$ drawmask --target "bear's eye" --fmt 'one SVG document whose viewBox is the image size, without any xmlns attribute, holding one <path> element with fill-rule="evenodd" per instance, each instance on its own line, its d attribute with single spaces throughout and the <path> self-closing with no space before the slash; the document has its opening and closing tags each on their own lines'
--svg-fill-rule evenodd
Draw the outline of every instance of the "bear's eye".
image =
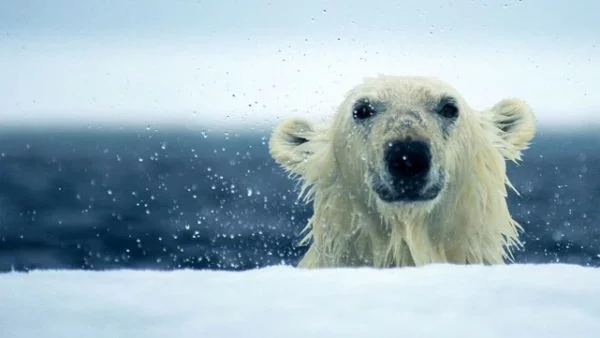
<svg viewBox="0 0 600 338">
<path fill-rule="evenodd" d="M 374 116 L 377 112 L 373 104 L 367 99 L 360 99 L 354 104 L 353 109 L 353 118 L 356 120 L 363 120 L 368 118 Z"/>
<path fill-rule="evenodd" d="M 451 102 L 445 102 L 438 111 L 438 115 L 439 114 L 445 118 L 452 119 L 456 118 L 458 116 L 459 112 L 458 108 L 455 103 Z"/>
</svg>

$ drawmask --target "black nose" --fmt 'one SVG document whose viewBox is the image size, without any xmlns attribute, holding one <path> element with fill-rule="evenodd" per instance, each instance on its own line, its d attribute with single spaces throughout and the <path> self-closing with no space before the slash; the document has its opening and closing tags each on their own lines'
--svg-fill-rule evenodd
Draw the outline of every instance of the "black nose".
<svg viewBox="0 0 600 338">
<path fill-rule="evenodd" d="M 396 141 L 389 144 L 385 154 L 385 159 L 389 172 L 394 178 L 399 180 L 423 178 L 429 172 L 431 164 L 431 152 L 429 147 L 424 141 L 411 141 Z"/>
</svg>

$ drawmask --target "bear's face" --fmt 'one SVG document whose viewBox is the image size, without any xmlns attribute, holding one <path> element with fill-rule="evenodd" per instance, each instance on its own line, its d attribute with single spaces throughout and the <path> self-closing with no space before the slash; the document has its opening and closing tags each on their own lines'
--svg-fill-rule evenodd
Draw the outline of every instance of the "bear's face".
<svg viewBox="0 0 600 338">
<path fill-rule="evenodd" d="M 306 121 L 295 119 L 279 124 L 270 141 L 271 156 L 290 172 L 303 178 L 305 188 L 318 189 L 336 183 L 356 200 L 369 204 L 374 202 L 381 208 L 393 208 L 425 206 L 429 209 L 443 196 L 452 182 L 461 182 L 461 175 L 471 175 L 477 165 L 483 165 L 479 153 L 485 152 L 512 160 L 519 159 L 521 151 L 533 137 L 535 129 L 533 114 L 526 104 L 518 100 L 503 100 L 487 111 L 479 112 L 471 109 L 457 91 L 443 82 L 431 78 L 382 76 L 366 80 L 350 91 L 338 109 L 330 127 L 319 128 Z M 505 177 L 504 166 L 499 174 L 502 183 Z"/>
<path fill-rule="evenodd" d="M 353 89 L 339 108 L 334 124 L 332 141 L 333 151 L 342 177 L 351 182 L 364 182 L 363 191 L 375 193 L 380 201 L 387 203 L 427 203 L 435 200 L 444 190 L 447 180 L 451 178 L 460 145 L 464 116 L 472 113 L 458 93 L 441 82 L 418 78 L 395 78 L 387 77 L 369 80 Z"/>
</svg>

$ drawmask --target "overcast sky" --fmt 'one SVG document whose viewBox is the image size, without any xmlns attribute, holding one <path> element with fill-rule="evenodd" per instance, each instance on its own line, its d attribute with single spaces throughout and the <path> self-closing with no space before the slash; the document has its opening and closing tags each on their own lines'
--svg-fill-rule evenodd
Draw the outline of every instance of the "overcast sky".
<svg viewBox="0 0 600 338">
<path fill-rule="evenodd" d="M 149 1 L 16 0 L 0 2 L 0 125 L 47 123 L 186 124 L 264 125 L 292 115 L 323 119 L 331 114 L 345 92 L 365 77 L 380 73 L 436 76 L 453 84 L 475 108 L 484 108 L 507 96 L 522 97 L 531 103 L 541 123 L 600 124 L 600 36 L 600 1 L 584 0 L 574 2 L 534 0 L 478 1 L 248 1 Z"/>
</svg>

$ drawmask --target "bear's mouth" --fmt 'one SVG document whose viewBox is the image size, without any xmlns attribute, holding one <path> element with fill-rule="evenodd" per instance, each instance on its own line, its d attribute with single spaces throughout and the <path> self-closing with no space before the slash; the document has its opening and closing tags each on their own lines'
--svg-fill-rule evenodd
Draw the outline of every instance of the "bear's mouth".
<svg viewBox="0 0 600 338">
<path fill-rule="evenodd" d="M 390 178 L 383 180 L 379 174 L 372 173 L 370 181 L 371 188 L 378 196 L 382 201 L 390 203 L 397 202 L 420 202 L 434 200 L 444 188 L 445 176 L 443 170 L 438 170 L 436 179 L 432 179 L 427 177 L 422 177 L 414 179 L 401 180 Z"/>
</svg>

